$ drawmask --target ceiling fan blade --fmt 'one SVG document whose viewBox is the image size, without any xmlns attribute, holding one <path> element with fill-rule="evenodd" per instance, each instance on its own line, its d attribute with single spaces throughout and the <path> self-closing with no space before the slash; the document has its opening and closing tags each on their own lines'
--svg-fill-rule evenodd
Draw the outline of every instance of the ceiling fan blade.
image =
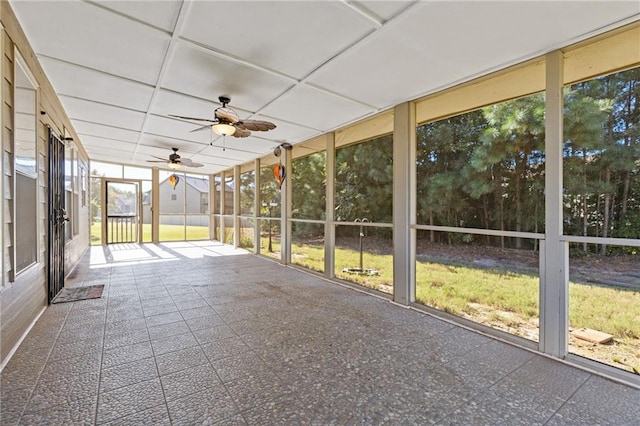
<svg viewBox="0 0 640 426">
<path fill-rule="evenodd" d="M 169 114 L 170 117 L 177 118 L 185 120 L 198 121 L 203 121 L 215 123 L 219 120 L 215 119 L 197 118 L 196 117 L 182 116 Z"/>
<path fill-rule="evenodd" d="M 150 155 L 150 156 L 159 160 L 167 161 L 167 159 L 163 157 L 152 155 Z M 150 161 L 149 159 L 148 161 Z"/>
<path fill-rule="evenodd" d="M 190 167 L 202 167 L 203 165 L 203 164 L 192 162 L 190 159 L 184 158 L 179 161 L 185 166 Z"/>
<path fill-rule="evenodd" d="M 165 163 L 168 161 L 166 160 L 146 160 L 146 162 L 161 163 Z"/>
<path fill-rule="evenodd" d="M 189 132 L 203 131 L 201 130 L 210 129 L 211 127 L 211 125 L 206 125 L 202 126 L 198 128 L 192 130 Z"/>
<path fill-rule="evenodd" d="M 239 117 L 235 111 L 230 108 L 224 107 L 219 107 L 214 112 L 215 118 L 223 121 L 227 121 L 231 123 L 235 123 L 239 121 Z"/>
<path fill-rule="evenodd" d="M 243 120 L 236 123 L 236 126 L 249 130 L 254 131 L 266 131 L 271 130 L 276 128 L 276 125 L 272 123 L 267 121 L 257 120 Z"/>
<path fill-rule="evenodd" d="M 250 136 L 251 132 L 248 130 L 244 128 L 236 126 L 236 130 L 233 134 L 232 136 L 238 138 L 244 138 Z"/>
</svg>

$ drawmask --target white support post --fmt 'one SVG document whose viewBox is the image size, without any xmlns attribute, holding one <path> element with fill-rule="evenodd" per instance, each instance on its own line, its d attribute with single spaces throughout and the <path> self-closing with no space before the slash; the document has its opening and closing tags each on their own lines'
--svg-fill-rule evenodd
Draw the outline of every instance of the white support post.
<svg viewBox="0 0 640 426">
<path fill-rule="evenodd" d="M 261 182 L 260 173 L 260 165 L 261 163 L 258 157 L 254 162 L 254 186 L 255 190 L 254 197 L 254 212 L 253 216 L 254 224 L 253 252 L 256 254 L 260 254 L 260 220 L 257 218 L 262 215 L 260 213 L 261 206 L 260 193 Z"/>
<path fill-rule="evenodd" d="M 240 245 L 241 238 L 240 213 L 241 212 L 240 201 L 241 173 L 240 166 L 234 166 L 234 201 L 233 212 L 234 234 L 233 246 L 237 249 Z"/>
<path fill-rule="evenodd" d="M 159 167 L 153 167 L 152 170 L 152 244 L 159 244 L 160 210 L 160 196 Z"/>
<path fill-rule="evenodd" d="M 209 181 L 209 192 L 208 196 L 209 216 L 209 239 L 214 241 L 215 237 L 215 217 L 214 213 L 215 209 L 215 203 L 214 205 L 216 199 L 215 194 L 215 175 L 212 174 L 208 175 Z"/>
<path fill-rule="evenodd" d="M 408 305 L 415 300 L 415 230 L 411 225 L 416 221 L 416 186 L 415 182 L 416 134 L 415 104 L 409 102 L 395 106 L 394 115 L 393 154 L 393 300 L 398 303 Z"/>
<path fill-rule="evenodd" d="M 281 154 L 285 166 L 286 178 L 281 187 L 281 259 L 281 263 L 287 265 L 291 263 L 291 222 L 289 221 L 291 209 L 291 198 L 292 194 L 291 179 L 292 170 L 291 166 L 292 150 L 282 149 Z"/>
<path fill-rule="evenodd" d="M 225 238 L 225 231 L 226 233 L 225 224 L 226 220 L 225 216 L 226 200 L 226 192 L 227 194 L 226 187 L 227 187 L 226 182 L 226 172 L 222 171 L 220 174 L 220 199 L 218 200 L 220 204 L 220 233 L 219 237 L 222 244 L 226 243 Z"/>
<path fill-rule="evenodd" d="M 326 182 L 326 202 L 325 223 L 324 266 L 324 276 L 328 278 L 335 278 L 335 227 L 333 223 L 335 219 L 335 164 L 336 160 L 335 143 L 335 133 L 331 132 L 326 135 L 326 165 L 325 163 L 326 174 L 325 178 Z"/>
<path fill-rule="evenodd" d="M 545 230 L 544 263 L 541 267 L 545 274 L 541 277 L 540 300 L 540 351 L 561 358 L 565 357 L 568 351 L 568 251 L 561 237 L 563 232 L 562 223 L 562 178 L 563 168 L 562 161 L 563 131 L 563 53 L 559 50 L 546 54 L 545 156 Z"/>
</svg>

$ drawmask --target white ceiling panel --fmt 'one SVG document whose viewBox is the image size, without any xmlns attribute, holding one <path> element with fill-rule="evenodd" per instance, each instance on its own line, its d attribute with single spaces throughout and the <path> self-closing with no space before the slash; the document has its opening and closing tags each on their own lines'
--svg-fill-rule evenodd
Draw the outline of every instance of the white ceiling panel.
<svg viewBox="0 0 640 426">
<path fill-rule="evenodd" d="M 183 1 L 171 0 L 153 1 L 153 4 L 150 0 L 142 1 L 131 0 L 121 1 L 101 1 L 100 5 L 122 14 L 170 32 L 174 30 L 175 24 Z"/>
<path fill-rule="evenodd" d="M 79 120 L 74 120 L 73 124 L 76 131 L 79 135 L 84 136 L 84 135 L 115 139 L 132 143 L 136 143 L 139 137 L 140 132 L 113 127 Z"/>
<path fill-rule="evenodd" d="M 9 0 L 18 19 L 92 160 L 147 166 L 150 154 L 168 158 L 172 147 L 205 166 L 195 171 L 209 174 L 262 157 L 283 141 L 295 144 L 409 100 L 547 52 L 640 19 L 638 1 L 404 1 L 400 0 L 306 1 L 143 1 L 33 1 Z M 191 133 L 199 124 L 171 118 L 168 114 L 212 118 L 220 95 L 231 96 L 230 106 L 243 119 L 271 120 L 277 127 L 270 132 L 255 132 L 247 139 L 226 138 L 225 144 L 209 130 Z"/>
<path fill-rule="evenodd" d="M 140 112 L 117 107 L 65 96 L 59 96 L 67 113 L 72 120 L 76 119 L 130 130 L 140 131 L 146 114 Z"/>
<path fill-rule="evenodd" d="M 153 114 L 165 116 L 172 115 L 178 115 L 212 119 L 214 116 L 214 110 L 222 105 L 219 102 L 206 100 L 192 96 L 165 90 L 159 90 L 156 98 L 151 110 Z M 233 110 L 242 118 L 248 118 L 252 113 L 233 106 Z"/>
<path fill-rule="evenodd" d="M 601 26 L 610 25 L 624 18 L 638 13 L 638 5 L 631 2 L 425 2 L 410 8 L 409 12 L 395 19 L 373 36 L 344 54 L 308 79 L 313 84 L 383 108 L 411 99 L 461 80 L 466 80 L 496 68 L 521 61 L 559 47 Z"/>
<path fill-rule="evenodd" d="M 231 97 L 231 106 L 246 110 L 255 111 L 259 109 L 292 85 L 292 81 L 243 65 L 226 60 L 202 48 L 182 42 L 178 43 L 163 82 L 163 87 L 179 92 L 214 101 L 221 95 L 227 95 Z"/>
<path fill-rule="evenodd" d="M 372 12 L 385 21 L 390 19 L 415 2 L 413 1 L 402 1 L 396 0 L 390 1 L 372 0 L 366 0 L 362 1 L 354 1 L 353 3 L 362 7 Z"/>
<path fill-rule="evenodd" d="M 209 129 L 191 132 L 200 126 L 181 120 L 160 116 L 151 115 L 148 120 L 146 128 L 146 132 L 150 134 L 176 138 L 202 144 L 207 144 L 211 141 L 212 135 L 212 131 Z"/>
<path fill-rule="evenodd" d="M 260 65 L 298 78 L 302 78 L 336 54 L 375 29 L 374 24 L 341 2 L 331 2 L 303 1 L 281 2 L 253 1 L 248 2 L 225 1 L 221 2 L 195 2 L 191 4 L 182 36 Z"/>
<path fill-rule="evenodd" d="M 94 101 L 141 111 L 146 111 L 149 105 L 153 91 L 151 86 L 92 70 L 49 59 L 43 58 L 41 62 L 45 71 L 51 80 L 55 82 L 54 88 L 58 94 Z"/>
<path fill-rule="evenodd" d="M 155 153 L 155 155 L 161 155 L 161 153 L 166 152 L 168 157 L 171 152 L 171 148 L 175 147 L 180 149 L 180 151 L 189 154 L 195 154 L 202 150 L 205 147 L 209 144 L 202 144 L 197 142 L 175 139 L 168 137 L 161 136 L 150 134 L 145 134 L 141 139 L 136 151 L 136 153 Z"/>
<path fill-rule="evenodd" d="M 112 149 L 108 147 L 92 147 L 90 152 L 94 155 L 91 160 L 95 161 L 116 163 L 117 164 L 129 164 L 134 165 L 134 163 L 129 162 L 129 156 L 124 157 L 119 151 Z"/>
<path fill-rule="evenodd" d="M 346 100 L 306 86 L 301 85 L 294 88 L 265 108 L 262 113 L 274 117 L 282 117 L 291 122 L 295 122 L 311 128 L 320 129 L 331 129 L 365 115 L 370 114 L 375 111 L 360 104 Z"/>
<path fill-rule="evenodd" d="M 82 142 L 85 147 L 89 149 L 97 148 L 101 148 L 110 149 L 119 152 L 123 157 L 123 158 L 134 151 L 136 147 L 136 144 L 122 141 L 117 141 L 112 139 L 108 139 L 92 136 L 82 136 Z"/>
<path fill-rule="evenodd" d="M 57 58 L 112 74 L 155 85 L 168 45 L 169 38 L 167 34 L 87 3 L 76 1 L 49 1 L 27 2 L 11 2 L 15 12 L 26 32 L 37 54 Z"/>
</svg>

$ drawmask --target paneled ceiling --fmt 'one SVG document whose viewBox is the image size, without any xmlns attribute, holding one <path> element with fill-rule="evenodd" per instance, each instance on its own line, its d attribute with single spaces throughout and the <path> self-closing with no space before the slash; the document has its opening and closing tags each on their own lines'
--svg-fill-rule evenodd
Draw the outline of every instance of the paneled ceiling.
<svg viewBox="0 0 640 426">
<path fill-rule="evenodd" d="M 169 157 L 171 147 L 178 147 L 182 155 L 205 166 L 191 171 L 214 173 L 267 154 L 282 142 L 297 143 L 375 114 L 398 104 L 522 61 L 639 19 L 640 7 L 638 1 L 327 1 L 13 1 L 9 1 L 31 44 L 92 160 L 147 166 L 151 156 Z M 242 119 L 271 120 L 278 128 L 268 132 L 255 132 L 244 140 L 227 136 L 224 142 L 209 129 L 193 132 L 199 124 L 169 117 L 169 114 L 212 118 L 220 95 L 229 95 L 230 105 Z"/>
</svg>

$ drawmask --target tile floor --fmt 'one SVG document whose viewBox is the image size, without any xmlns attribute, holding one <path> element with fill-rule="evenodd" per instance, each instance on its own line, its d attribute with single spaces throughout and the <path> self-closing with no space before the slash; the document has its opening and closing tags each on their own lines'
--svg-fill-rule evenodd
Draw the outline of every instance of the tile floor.
<svg viewBox="0 0 640 426">
<path fill-rule="evenodd" d="M 514 424 L 640 425 L 640 391 L 615 383 L 366 294 L 329 283 L 318 278 L 220 244 L 207 242 L 133 246 L 92 247 L 68 282 L 68 286 L 106 284 L 103 298 L 53 305 L 42 316 L 1 375 L 1 424 L 218 425 L 333 425 Z"/>
</svg>

